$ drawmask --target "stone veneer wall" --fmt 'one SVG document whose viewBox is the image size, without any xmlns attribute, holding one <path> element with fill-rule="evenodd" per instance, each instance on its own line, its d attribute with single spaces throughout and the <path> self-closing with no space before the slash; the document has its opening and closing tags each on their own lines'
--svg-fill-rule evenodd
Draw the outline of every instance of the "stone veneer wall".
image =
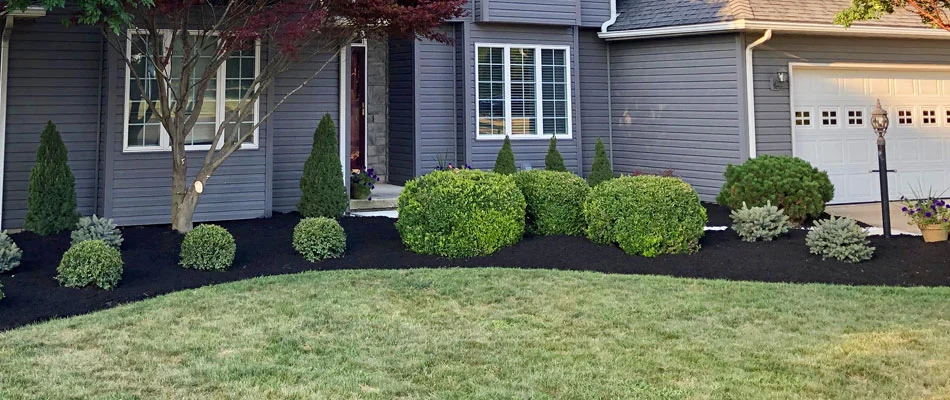
<svg viewBox="0 0 950 400">
<path fill-rule="evenodd" d="M 389 85 L 388 70 L 388 42 L 379 40 L 369 40 L 367 51 L 367 113 L 366 118 L 367 130 L 367 162 L 368 168 L 373 168 L 383 183 L 388 181 L 389 167 L 388 169 L 389 159 L 388 150 L 389 138 L 388 119 L 389 107 L 388 103 L 389 99 L 388 90 Z"/>
</svg>

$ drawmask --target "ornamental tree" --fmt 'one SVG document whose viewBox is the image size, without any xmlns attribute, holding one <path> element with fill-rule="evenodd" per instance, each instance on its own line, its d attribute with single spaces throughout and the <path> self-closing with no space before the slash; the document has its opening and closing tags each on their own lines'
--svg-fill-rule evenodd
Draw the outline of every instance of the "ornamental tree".
<svg viewBox="0 0 950 400">
<path fill-rule="evenodd" d="M 167 135 L 172 167 L 172 227 L 181 232 L 191 231 L 193 215 L 201 194 L 218 168 L 253 135 L 256 130 L 292 95 L 318 76 L 351 43 L 360 38 L 380 39 L 391 38 L 449 40 L 437 30 L 443 21 L 463 15 L 466 0 L 76 0 L 69 3 L 79 9 L 67 23 L 97 25 L 130 70 L 131 89 L 142 95 L 137 115 L 142 115 Z M 188 176 L 186 147 L 204 109 L 207 91 L 214 93 L 218 71 L 232 57 L 257 46 L 266 57 L 260 57 L 255 75 L 232 90 L 238 93 L 226 101 L 224 118 L 213 123 L 202 121 L 202 138 L 207 145 L 200 167 L 193 176 Z M 313 72 L 285 95 L 255 116 L 256 101 L 274 84 L 277 77 L 299 62 L 314 63 Z M 40 4 L 48 8 L 65 6 L 65 0 L 41 0 Z M 13 0 L 3 6 L 9 8 L 26 8 L 31 1 Z M 313 61 L 319 55 L 333 55 L 320 62 Z"/>
<path fill-rule="evenodd" d="M 887 14 L 891 14 L 898 10 L 903 9 L 920 16 L 923 23 L 932 27 L 950 31 L 950 18 L 948 14 L 950 10 L 950 0 L 852 0 L 851 6 L 837 14 L 835 18 L 835 23 L 840 25 L 849 26 L 854 22 L 878 19 Z"/>
</svg>

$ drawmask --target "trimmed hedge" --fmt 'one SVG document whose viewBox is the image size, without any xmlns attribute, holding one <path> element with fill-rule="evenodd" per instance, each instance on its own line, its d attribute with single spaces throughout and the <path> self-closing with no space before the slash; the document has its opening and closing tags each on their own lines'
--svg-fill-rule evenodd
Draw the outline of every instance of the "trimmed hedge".
<svg viewBox="0 0 950 400">
<path fill-rule="evenodd" d="M 63 286 L 72 287 L 83 287 L 94 285 L 106 290 L 114 288 L 122 278 L 123 264 L 120 251 L 101 240 L 86 240 L 74 245 L 64 253 L 62 260 L 57 269 L 58 274 L 56 278 Z"/>
<path fill-rule="evenodd" d="M 726 182 L 717 198 L 717 202 L 734 210 L 740 209 L 745 202 L 749 207 L 764 206 L 769 203 L 783 210 L 793 224 L 799 225 L 809 218 L 819 218 L 824 211 L 826 203 L 834 198 L 834 187 L 830 181 L 826 172 L 819 170 L 806 161 L 795 157 L 763 155 L 749 160 L 740 165 L 728 165 L 725 174 Z"/>
<path fill-rule="evenodd" d="M 398 200 L 399 218 L 396 225 L 403 242 L 411 251 L 448 257 L 466 257 L 487 255 L 521 240 L 525 227 L 525 199 L 511 176 L 475 170 L 454 170 L 450 171 L 436 171 L 408 182 Z"/>
<path fill-rule="evenodd" d="M 186 234 L 181 244 L 180 263 L 183 267 L 204 270 L 223 270 L 229 268 L 233 263 L 235 257 L 236 245 L 233 237 L 225 228 L 211 224 L 202 224 Z"/>
<path fill-rule="evenodd" d="M 540 170 L 521 171 L 514 175 L 514 180 L 524 196 L 526 201 L 526 231 L 538 235 L 583 235 L 586 230 L 586 222 L 583 211 L 584 206 L 590 187 L 584 179 L 568 172 L 564 172 Z"/>
<path fill-rule="evenodd" d="M 346 247 L 346 235 L 343 229 L 337 221 L 329 218 L 318 217 L 302 219 L 296 226 L 293 235 L 293 246 L 305 259 L 311 262 L 316 262 L 330 258 L 338 258 L 342 256 Z"/>
<path fill-rule="evenodd" d="M 689 184 L 677 178 L 653 176 L 637 176 L 612 179 L 599 184 L 592 189 L 584 208 L 588 226 L 588 237 L 594 242 L 600 244 L 618 244 L 627 254 L 653 257 L 663 254 L 692 253 L 699 249 L 699 239 L 703 236 L 707 217 L 698 195 Z"/>
</svg>

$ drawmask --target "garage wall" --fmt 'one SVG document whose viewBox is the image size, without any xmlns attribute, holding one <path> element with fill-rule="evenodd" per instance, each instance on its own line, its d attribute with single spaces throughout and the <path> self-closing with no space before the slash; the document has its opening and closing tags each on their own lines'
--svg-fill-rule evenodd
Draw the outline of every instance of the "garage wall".
<svg viewBox="0 0 950 400">
<path fill-rule="evenodd" d="M 789 62 L 826 63 L 838 62 L 861 63 L 915 64 L 950 64 L 950 44 L 943 40 L 919 40 L 864 38 L 845 38 L 809 36 L 776 35 L 773 39 L 755 50 L 753 58 L 757 154 L 792 155 L 790 96 L 789 89 L 770 91 L 770 79 L 777 71 L 787 71 Z M 746 42 L 756 39 L 746 36 Z"/>
<path fill-rule="evenodd" d="M 744 53 L 742 39 L 736 34 L 720 35 L 610 43 L 610 72 L 611 84 L 614 170 L 628 174 L 637 171 L 654 172 L 669 169 L 692 185 L 704 200 L 712 200 L 722 187 L 724 170 L 728 164 L 740 162 L 742 157 L 740 132 L 744 116 L 740 91 L 740 64 Z"/>
</svg>

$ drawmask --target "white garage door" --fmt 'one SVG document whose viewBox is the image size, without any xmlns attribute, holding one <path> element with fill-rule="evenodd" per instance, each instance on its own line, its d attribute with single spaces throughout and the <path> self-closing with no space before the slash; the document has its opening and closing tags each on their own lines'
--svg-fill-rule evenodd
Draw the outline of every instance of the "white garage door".
<svg viewBox="0 0 950 400">
<path fill-rule="evenodd" d="M 891 121 L 887 136 L 888 168 L 897 172 L 889 175 L 891 198 L 895 199 L 919 189 L 941 193 L 950 188 L 950 71 L 861 69 L 799 68 L 794 69 L 792 80 L 792 105 L 793 147 L 795 155 L 828 172 L 835 187 L 835 203 L 869 202 L 879 200 L 878 174 L 870 172 L 877 169 L 876 139 L 870 126 L 870 115 L 878 98 L 888 113 Z"/>
</svg>

